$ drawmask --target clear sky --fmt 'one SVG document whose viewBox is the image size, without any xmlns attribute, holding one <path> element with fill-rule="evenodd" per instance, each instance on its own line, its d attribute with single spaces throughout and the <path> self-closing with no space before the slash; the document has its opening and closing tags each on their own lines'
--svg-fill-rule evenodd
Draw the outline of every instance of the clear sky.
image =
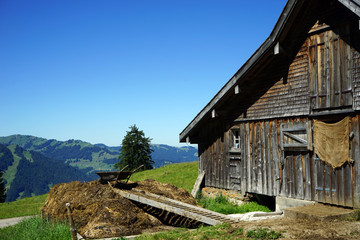
<svg viewBox="0 0 360 240">
<path fill-rule="evenodd" d="M 285 0 L 105 0 L 0 0 L 0 137 L 16 134 L 30 135 L 59 140 L 78 139 L 92 143 L 102 143 L 112 146 L 120 145 L 123 138 L 130 125 L 136 124 L 149 137 L 153 139 L 152 143 L 179 146 L 179 134 L 266 39 L 271 32 L 285 5 Z"/>
</svg>

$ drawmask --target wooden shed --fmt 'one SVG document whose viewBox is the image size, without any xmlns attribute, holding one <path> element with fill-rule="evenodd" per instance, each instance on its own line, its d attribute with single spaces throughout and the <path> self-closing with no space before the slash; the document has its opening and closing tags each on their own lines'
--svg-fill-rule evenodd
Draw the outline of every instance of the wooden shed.
<svg viewBox="0 0 360 240">
<path fill-rule="evenodd" d="M 198 144 L 199 172 L 205 171 L 205 186 L 233 190 L 242 194 L 251 193 L 314 201 L 356 208 L 360 206 L 360 0 L 289 0 L 270 35 L 259 48 L 180 134 L 180 142 Z"/>
</svg>

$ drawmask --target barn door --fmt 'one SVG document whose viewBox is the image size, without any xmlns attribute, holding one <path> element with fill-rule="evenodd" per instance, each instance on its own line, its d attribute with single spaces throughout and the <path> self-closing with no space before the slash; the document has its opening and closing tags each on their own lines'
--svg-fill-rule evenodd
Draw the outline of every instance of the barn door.
<svg viewBox="0 0 360 240">
<path fill-rule="evenodd" d="M 240 162 L 240 155 L 238 156 L 232 156 L 230 159 L 230 185 L 231 189 L 237 190 L 240 191 L 241 189 L 241 177 L 240 173 L 241 169 Z"/>
<path fill-rule="evenodd" d="M 282 154 L 280 184 L 280 195 L 300 199 L 311 200 L 311 167 L 312 145 L 312 141 L 311 126 L 310 122 L 294 122 L 290 123 L 284 123 L 280 125 L 280 133 Z"/>
</svg>

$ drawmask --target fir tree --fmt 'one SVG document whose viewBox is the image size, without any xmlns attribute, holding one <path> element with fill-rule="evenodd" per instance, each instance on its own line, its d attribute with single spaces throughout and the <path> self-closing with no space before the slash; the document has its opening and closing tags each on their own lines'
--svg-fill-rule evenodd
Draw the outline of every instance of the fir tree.
<svg viewBox="0 0 360 240">
<path fill-rule="evenodd" d="M 4 171 L 0 170 L 0 203 L 1 203 L 5 202 L 6 198 L 6 191 L 5 184 L 3 178 L 3 172 Z"/>
<path fill-rule="evenodd" d="M 151 154 L 153 151 L 150 146 L 151 139 L 146 137 L 143 131 L 138 129 L 135 125 L 128 127 L 131 129 L 127 133 L 122 142 L 122 146 L 120 151 L 119 162 L 113 166 L 117 169 L 121 169 L 127 165 L 129 170 L 134 169 L 141 165 L 144 165 L 143 169 L 152 169 L 154 162 L 152 159 Z"/>
</svg>

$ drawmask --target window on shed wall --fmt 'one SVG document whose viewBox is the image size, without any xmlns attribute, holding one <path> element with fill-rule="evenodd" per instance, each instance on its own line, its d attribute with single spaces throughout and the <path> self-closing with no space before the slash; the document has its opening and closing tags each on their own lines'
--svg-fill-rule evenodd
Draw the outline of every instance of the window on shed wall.
<svg viewBox="0 0 360 240">
<path fill-rule="evenodd" d="M 240 151 L 240 130 L 238 129 L 233 129 L 231 130 L 232 140 L 232 149 Z"/>
<path fill-rule="evenodd" d="M 312 112 L 340 108 L 352 108 L 352 100 L 351 67 L 351 51 L 349 43 L 349 34 L 350 30 L 349 26 L 345 26 L 336 31 L 329 30 L 317 33 L 316 35 L 310 36 L 308 40 L 309 58 L 310 88 L 310 102 Z"/>
</svg>

